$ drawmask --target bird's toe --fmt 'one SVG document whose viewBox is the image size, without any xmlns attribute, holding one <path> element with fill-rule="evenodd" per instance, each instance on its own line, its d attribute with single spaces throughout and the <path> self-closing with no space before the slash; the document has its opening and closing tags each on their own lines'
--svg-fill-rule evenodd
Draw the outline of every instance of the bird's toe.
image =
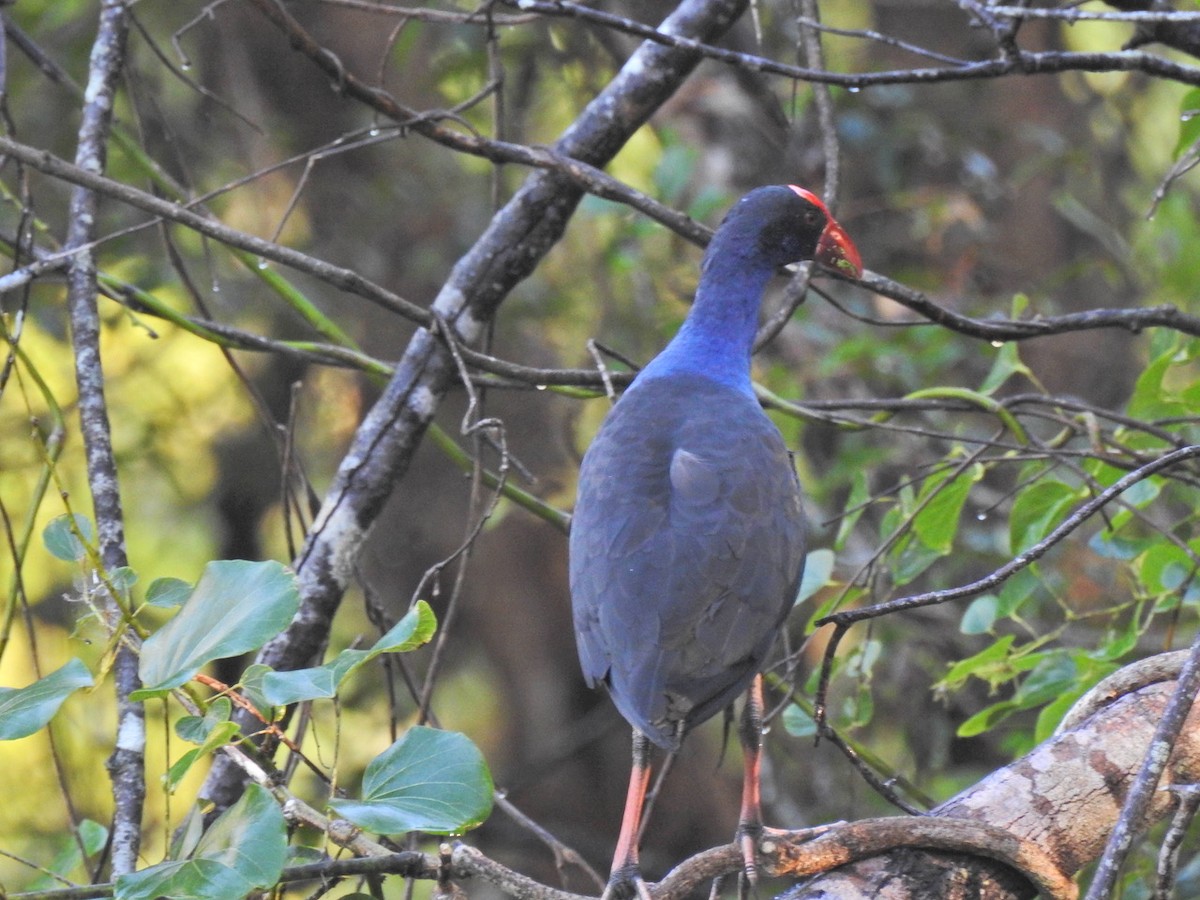
<svg viewBox="0 0 1200 900">
<path fill-rule="evenodd" d="M 615 869 L 611 873 L 608 882 L 600 900 L 653 900 L 649 887 L 642 876 L 639 868 L 635 865 L 628 865 Z"/>
</svg>

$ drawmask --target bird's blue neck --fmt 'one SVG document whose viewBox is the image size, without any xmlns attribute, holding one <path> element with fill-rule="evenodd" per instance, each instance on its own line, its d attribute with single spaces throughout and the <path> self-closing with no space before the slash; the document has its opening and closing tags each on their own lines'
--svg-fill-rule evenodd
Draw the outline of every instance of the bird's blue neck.
<svg viewBox="0 0 1200 900">
<path fill-rule="evenodd" d="M 750 370 L 752 346 L 756 333 L 762 296 L 774 270 L 772 266 L 739 253 L 735 249 L 710 247 L 692 309 L 679 331 L 665 349 L 642 370 L 635 383 L 675 374 L 697 374 L 753 395 Z"/>
</svg>

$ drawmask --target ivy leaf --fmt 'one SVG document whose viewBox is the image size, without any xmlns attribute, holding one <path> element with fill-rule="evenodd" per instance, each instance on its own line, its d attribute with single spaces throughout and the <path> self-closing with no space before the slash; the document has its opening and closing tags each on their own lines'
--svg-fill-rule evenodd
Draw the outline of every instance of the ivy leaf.
<svg viewBox="0 0 1200 900">
<path fill-rule="evenodd" d="M 58 670 L 23 688 L 0 688 L 0 740 L 12 740 L 26 737 L 38 731 L 50 721 L 67 698 L 76 691 L 94 685 L 91 673 L 79 659 L 72 659 Z"/>
<path fill-rule="evenodd" d="M 132 694 L 134 699 L 143 700 L 166 692 L 188 681 L 207 663 L 255 650 L 285 627 L 298 609 L 299 597 L 294 576 L 286 567 L 275 561 L 252 562 L 227 560 L 210 562 L 180 612 L 144 642 L 138 671 L 146 688 Z"/>
<path fill-rule="evenodd" d="M 491 812 L 494 790 L 491 774 L 478 748 L 464 735 L 417 725 L 367 765 L 364 775 L 361 800 L 331 800 L 330 805 L 337 813 L 355 824 L 382 834 L 399 834 L 416 831 L 440 834 L 456 833 L 478 826 Z"/>
</svg>

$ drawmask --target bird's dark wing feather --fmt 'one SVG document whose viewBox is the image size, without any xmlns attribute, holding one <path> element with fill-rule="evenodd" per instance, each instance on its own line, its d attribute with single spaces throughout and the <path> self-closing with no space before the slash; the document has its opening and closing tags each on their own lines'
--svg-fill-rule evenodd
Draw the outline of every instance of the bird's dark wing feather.
<svg viewBox="0 0 1200 900">
<path fill-rule="evenodd" d="M 635 386 L 616 404 L 584 459 L 571 535 L 571 588 L 581 663 L 588 683 L 607 682 L 618 708 L 633 725 L 662 746 L 676 747 L 684 729 L 714 714 L 733 700 L 758 670 L 794 600 L 804 560 L 803 524 L 798 485 L 780 433 L 751 398 L 700 376 L 660 378 Z"/>
</svg>

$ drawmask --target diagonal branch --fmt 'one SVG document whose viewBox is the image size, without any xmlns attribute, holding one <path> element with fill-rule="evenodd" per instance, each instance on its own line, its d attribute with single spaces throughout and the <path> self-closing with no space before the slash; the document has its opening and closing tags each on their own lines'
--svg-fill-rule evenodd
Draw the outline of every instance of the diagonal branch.
<svg viewBox="0 0 1200 900">
<path fill-rule="evenodd" d="M 834 624 L 840 631 L 857 622 L 896 612 L 913 609 L 976 596 L 1001 584 L 1014 574 L 1032 564 L 1103 508 L 1135 484 L 1175 465 L 1200 456 L 1200 445 L 1188 445 L 1165 454 L 1122 477 L 1087 501 L 1081 504 L 1042 540 L 1018 554 L 988 575 L 965 585 L 922 593 L 874 605 L 832 613 L 817 621 L 815 625 Z M 831 647 L 836 643 L 835 639 L 830 641 Z"/>
</svg>

